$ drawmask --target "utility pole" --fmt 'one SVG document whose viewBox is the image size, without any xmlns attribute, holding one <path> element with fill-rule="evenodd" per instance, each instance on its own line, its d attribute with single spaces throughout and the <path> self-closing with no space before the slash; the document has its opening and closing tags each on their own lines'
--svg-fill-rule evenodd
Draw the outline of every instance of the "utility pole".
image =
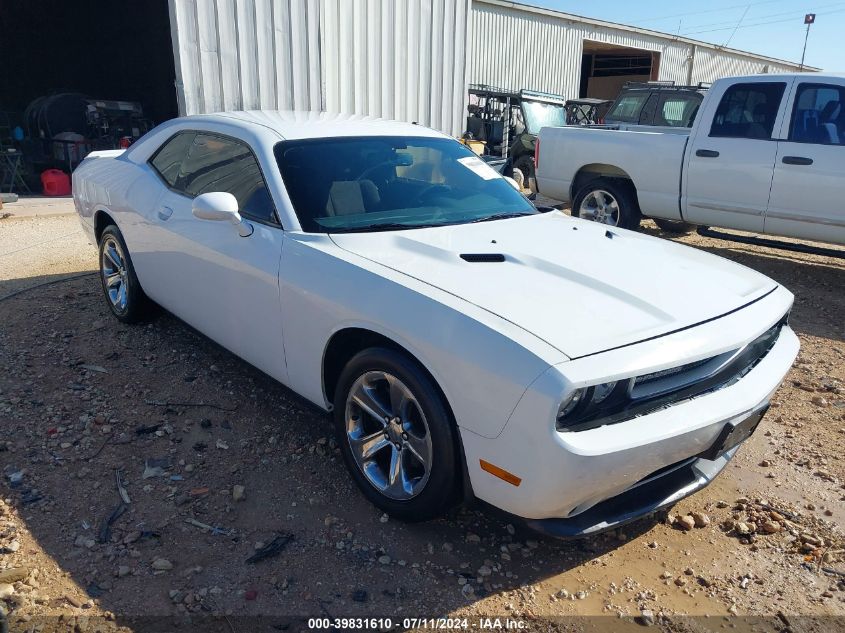
<svg viewBox="0 0 845 633">
<path fill-rule="evenodd" d="M 805 15 L 804 23 L 806 24 L 807 28 L 806 27 L 805 40 L 802 55 L 800 67 L 800 71 L 803 72 L 804 68 L 804 63 L 806 51 L 807 43 L 811 25 L 815 22 L 816 14 L 810 13 Z"/>
</svg>

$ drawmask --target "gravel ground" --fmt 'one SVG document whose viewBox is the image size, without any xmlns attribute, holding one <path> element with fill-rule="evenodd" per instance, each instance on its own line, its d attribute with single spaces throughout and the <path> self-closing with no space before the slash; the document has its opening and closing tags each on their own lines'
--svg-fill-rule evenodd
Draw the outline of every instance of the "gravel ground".
<svg viewBox="0 0 845 633">
<path fill-rule="evenodd" d="M 207 617 L 202 630 L 251 631 L 260 627 L 246 616 L 272 616 L 271 630 L 288 630 L 291 616 L 481 617 L 506 616 L 536 623 L 546 616 L 620 614 L 648 621 L 679 614 L 776 616 L 781 629 L 797 615 L 845 616 L 845 559 L 841 526 L 845 520 L 845 342 L 845 260 L 784 252 L 693 236 L 672 239 L 725 256 L 772 276 L 797 294 L 792 320 L 803 349 L 761 427 L 716 483 L 665 513 L 598 537 L 567 543 L 539 539 L 475 509 L 457 508 L 444 520 L 409 526 L 386 518 L 363 500 L 347 477 L 326 416 L 166 313 L 142 328 L 122 325 L 108 315 L 96 275 L 76 276 L 96 268 L 96 256 L 73 215 L 0 220 L 0 517 L 0 594 L 13 630 L 141 630 L 141 616 Z M 278 551 L 264 560 L 248 564 L 249 557 L 276 543 Z M 735 626 L 717 617 L 712 627 Z M 666 237 L 650 224 L 644 230 Z"/>
</svg>

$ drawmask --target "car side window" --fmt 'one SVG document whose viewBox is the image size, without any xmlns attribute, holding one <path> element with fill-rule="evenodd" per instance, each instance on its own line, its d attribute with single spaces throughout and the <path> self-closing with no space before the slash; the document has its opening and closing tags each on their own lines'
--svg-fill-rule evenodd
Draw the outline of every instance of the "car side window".
<svg viewBox="0 0 845 633">
<path fill-rule="evenodd" d="M 639 116 L 638 123 L 641 125 L 651 125 L 654 121 L 654 117 L 657 107 L 658 96 L 657 93 L 652 93 L 649 97 L 642 109 Z"/>
<path fill-rule="evenodd" d="M 793 109 L 789 138 L 790 141 L 828 145 L 845 145 L 845 86 L 825 84 L 801 83 L 798 88 Z"/>
<path fill-rule="evenodd" d="M 701 98 L 690 94 L 670 94 L 663 95 L 656 119 L 655 123 L 662 126 L 677 127 L 691 127 L 695 115 L 701 102 Z"/>
<path fill-rule="evenodd" d="M 650 95 L 644 92 L 632 93 L 620 97 L 608 113 L 605 118 L 609 120 L 620 121 L 630 123 L 637 123 L 640 117 L 641 109 Z"/>
<path fill-rule="evenodd" d="M 164 143 L 149 161 L 154 168 L 170 187 L 174 187 L 176 183 L 182 163 L 193 141 L 195 134 L 194 132 L 179 132 Z"/>
<path fill-rule="evenodd" d="M 757 139 L 770 139 L 771 137 L 786 84 L 782 82 L 756 83 L 734 84 L 727 89 L 718 106 L 710 131 L 710 137 Z"/>
<path fill-rule="evenodd" d="M 182 164 L 177 182 L 175 187 L 192 197 L 211 192 L 228 192 L 235 196 L 238 202 L 240 213 L 245 217 L 258 221 L 278 224 L 275 209 L 265 181 L 256 158 L 248 146 L 235 140 L 211 134 L 197 133 L 186 158 Z"/>
</svg>

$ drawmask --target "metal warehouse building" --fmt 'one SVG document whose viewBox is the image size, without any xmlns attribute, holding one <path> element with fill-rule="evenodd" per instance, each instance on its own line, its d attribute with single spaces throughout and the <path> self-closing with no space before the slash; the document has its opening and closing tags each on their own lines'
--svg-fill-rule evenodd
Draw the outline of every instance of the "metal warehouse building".
<svg viewBox="0 0 845 633">
<path fill-rule="evenodd" d="M 614 98 L 626 80 L 671 80 L 677 83 L 692 84 L 711 82 L 722 76 L 797 71 L 800 65 L 729 49 L 689 39 L 501 0 L 473 0 L 469 38 L 471 55 L 469 82 L 488 84 L 511 90 L 526 88 L 563 95 L 568 98 L 579 97 Z"/>
<path fill-rule="evenodd" d="M 673 36 L 499 0 L 169 0 L 180 112 L 192 113 L 237 108 L 292 108 L 352 112 L 419 122 L 457 136 L 463 131 L 468 84 L 482 83 L 513 90 L 526 88 L 559 94 L 569 98 L 584 96 L 614 98 L 625 81 L 657 79 L 687 83 L 710 82 L 722 76 L 798 70 L 798 65 Z"/>
<path fill-rule="evenodd" d="M 149 117 L 158 122 L 173 116 L 231 109 L 273 108 L 342 111 L 418 122 L 458 136 L 464 129 L 468 84 L 480 82 L 512 90 L 523 88 L 556 93 L 567 97 L 590 96 L 613 97 L 625 80 L 653 78 L 689 82 L 710 81 L 725 75 L 796 70 L 797 65 L 664 34 L 498 0 L 153 0 L 125 3 L 108 0 L 10 0 L 0 10 L 0 86 L 0 110 L 21 111 L 36 97 L 61 92 L 83 92 L 94 98 L 137 100 Z"/>
</svg>

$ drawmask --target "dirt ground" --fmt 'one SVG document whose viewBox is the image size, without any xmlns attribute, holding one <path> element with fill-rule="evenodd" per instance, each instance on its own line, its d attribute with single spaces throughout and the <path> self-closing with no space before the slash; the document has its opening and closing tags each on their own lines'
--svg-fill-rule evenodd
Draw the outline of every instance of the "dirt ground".
<svg viewBox="0 0 845 633">
<path fill-rule="evenodd" d="M 770 275 L 796 293 L 792 322 L 803 348 L 763 424 L 716 483 L 663 514 L 594 538 L 573 542 L 546 541 L 475 509 L 457 508 L 444 520 L 409 526 L 384 517 L 358 494 L 344 468 L 326 416 L 166 313 L 147 326 L 123 326 L 109 315 L 95 274 L 96 258 L 73 215 L 0 220 L 0 594 L 11 631 L 170 630 L 179 623 L 202 622 L 201 630 L 264 631 L 250 616 L 267 616 L 267 630 L 298 630 L 293 616 L 411 618 L 445 616 L 470 619 L 499 616 L 550 627 L 557 616 L 614 615 L 580 624 L 611 630 L 639 624 L 666 624 L 679 613 L 712 617 L 670 626 L 682 631 L 736 627 L 732 614 L 766 616 L 749 630 L 801 630 L 800 616 L 841 616 L 817 621 L 826 630 L 845 628 L 845 558 L 841 527 L 845 520 L 845 260 L 742 245 L 698 236 L 670 237 L 649 224 L 646 231 L 724 256 Z M 246 560 L 276 539 L 282 550 L 258 563 Z M 693 514 L 699 526 L 685 531 L 674 518 Z"/>
</svg>

